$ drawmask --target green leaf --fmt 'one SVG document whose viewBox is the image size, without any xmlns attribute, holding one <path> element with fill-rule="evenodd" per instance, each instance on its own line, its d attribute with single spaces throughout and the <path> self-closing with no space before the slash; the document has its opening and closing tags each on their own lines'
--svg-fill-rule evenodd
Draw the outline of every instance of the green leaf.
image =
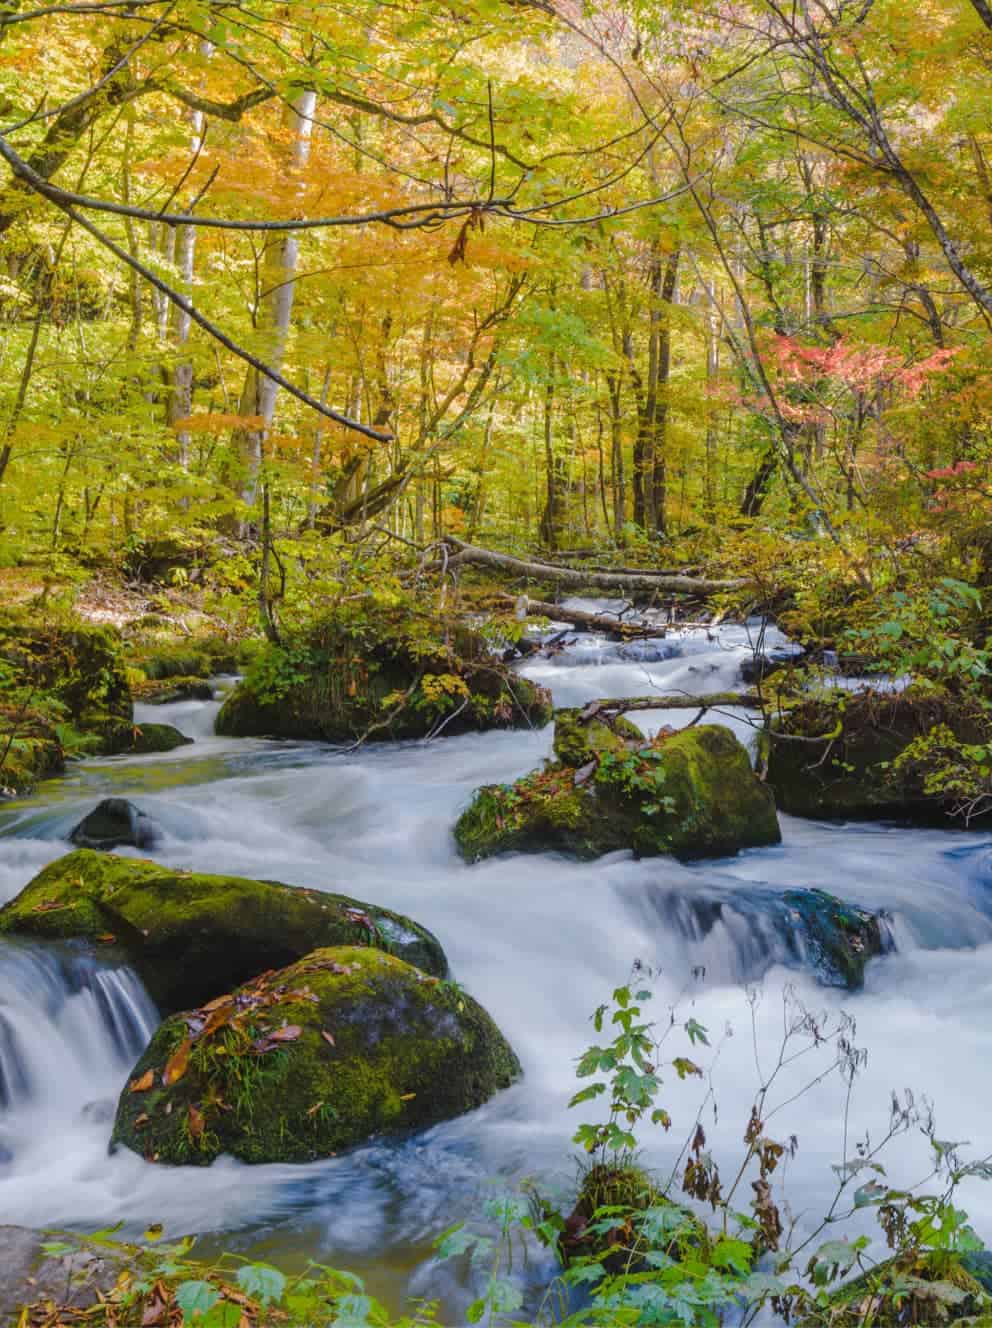
<svg viewBox="0 0 992 1328">
<path fill-rule="evenodd" d="M 244 1292 L 264 1305 L 277 1304 L 282 1298 L 286 1284 L 285 1275 L 273 1267 L 263 1264 L 253 1263 L 238 1269 L 236 1280 Z"/>
<path fill-rule="evenodd" d="M 185 1319 L 192 1319 L 199 1315 L 206 1315 L 220 1300 L 220 1294 L 210 1283 L 200 1280 L 182 1282 L 175 1290 L 175 1300 Z"/>
</svg>

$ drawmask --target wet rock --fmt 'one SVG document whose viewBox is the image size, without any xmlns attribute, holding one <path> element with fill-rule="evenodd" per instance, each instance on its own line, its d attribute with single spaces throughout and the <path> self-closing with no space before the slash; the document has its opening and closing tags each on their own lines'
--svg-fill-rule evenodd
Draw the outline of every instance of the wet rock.
<svg viewBox="0 0 992 1328">
<path fill-rule="evenodd" d="M 171 725 L 154 723 L 146 723 L 135 727 L 134 738 L 130 751 L 136 754 L 150 754 L 170 751 L 182 746 L 191 744 L 193 740 Z"/>
<path fill-rule="evenodd" d="M 555 849 L 588 859 L 619 849 L 633 850 L 638 856 L 669 854 L 684 859 L 733 854 L 742 848 L 780 842 L 780 834 L 772 795 L 755 777 L 746 752 L 729 730 L 719 725 L 698 726 L 678 732 L 664 731 L 649 741 L 623 717 L 610 719 L 597 715 L 584 722 L 581 711 L 568 709 L 556 711 L 555 761 L 510 785 L 491 785 L 480 788 L 454 828 L 455 840 L 463 856 L 471 862 L 504 851 L 541 851 Z"/>
<path fill-rule="evenodd" d="M 149 848 L 156 842 L 158 835 L 153 821 L 130 801 L 118 797 L 104 800 L 75 826 L 69 836 L 69 841 L 81 848 L 108 850 L 121 846 Z"/>
<path fill-rule="evenodd" d="M 0 1268 L 4 1269 L 0 1282 L 0 1325 L 17 1324 L 23 1308 L 48 1300 L 61 1305 L 69 1292 L 76 1308 L 85 1309 L 92 1305 L 114 1285 L 120 1269 L 109 1255 L 104 1257 L 84 1248 L 49 1256 L 42 1247 L 53 1239 L 49 1234 L 15 1226 L 0 1226 Z"/>
<path fill-rule="evenodd" d="M 865 970 L 868 961 L 894 948 L 886 917 L 851 905 L 824 891 L 816 889 L 798 889 L 785 892 L 783 899 L 784 906 L 801 921 L 807 959 L 823 981 L 853 990 L 863 987 Z"/>
<path fill-rule="evenodd" d="M 165 1020 L 134 1069 L 120 1098 L 112 1140 L 160 1163 L 207 1165 L 223 1152 L 250 1163 L 305 1162 L 334 1155 L 377 1136 L 425 1128 L 479 1106 L 518 1077 L 521 1067 L 487 1012 L 457 986 L 430 977 L 394 956 L 369 948 L 337 947 L 317 950 L 289 968 L 265 975 L 205 1008 Z"/>
<path fill-rule="evenodd" d="M 179 871 L 155 863 L 81 849 L 49 865 L 0 911 L 0 933 L 41 939 L 86 940 L 103 954 L 114 953 L 133 967 L 160 1010 L 172 1011 L 204 1003 L 267 969 L 280 968 L 301 958 L 316 946 L 365 944 L 386 949 L 433 975 L 444 977 L 448 966 L 440 943 L 427 929 L 399 914 L 344 896 L 267 881 Z"/>
<path fill-rule="evenodd" d="M 216 721 L 216 733 L 227 736 L 254 736 L 348 742 L 365 737 L 375 741 L 422 738 L 434 733 L 447 735 L 498 728 L 537 727 L 549 722 L 552 714 L 549 693 L 516 673 L 490 650 L 481 636 L 461 625 L 452 629 L 449 639 L 425 638 L 423 625 L 403 614 L 397 620 L 388 616 L 355 626 L 336 620 L 315 625 L 305 643 L 289 648 L 269 646 L 225 700 Z"/>
<path fill-rule="evenodd" d="M 952 739 L 978 744 L 990 741 L 987 716 L 971 711 L 955 698 L 897 693 L 839 691 L 833 694 L 806 698 L 784 710 L 774 721 L 766 774 L 780 810 L 795 816 L 829 819 L 893 819 L 925 824 L 947 824 L 956 802 L 952 796 L 926 790 L 927 761 L 904 760 L 895 765 L 913 743 L 944 727 Z M 972 826 L 987 827 L 992 821 L 992 812 L 973 818 Z"/>
</svg>

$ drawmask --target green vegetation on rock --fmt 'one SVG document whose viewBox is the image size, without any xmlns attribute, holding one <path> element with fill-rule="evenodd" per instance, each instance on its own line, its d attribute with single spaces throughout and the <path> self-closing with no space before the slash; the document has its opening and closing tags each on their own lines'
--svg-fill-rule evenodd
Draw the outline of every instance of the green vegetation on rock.
<svg viewBox="0 0 992 1328">
<path fill-rule="evenodd" d="M 252 664 L 244 681 L 227 697 L 217 719 L 216 732 L 229 736 L 263 736 L 345 742 L 367 737 L 372 740 L 406 739 L 495 728 L 540 727 L 551 719 L 550 698 L 544 689 L 516 675 L 491 652 L 483 638 L 461 624 L 449 628 L 439 619 L 421 620 L 408 603 L 392 611 L 380 610 L 358 621 L 336 614 L 318 621 L 296 642 L 266 648 Z"/>
<path fill-rule="evenodd" d="M 447 963 L 439 942 L 429 931 L 404 916 L 344 896 L 267 881 L 180 871 L 149 862 L 81 848 L 49 865 L 0 911 L 0 935 L 59 940 L 84 940 L 122 957 L 134 967 L 158 1007 L 169 1012 L 207 1002 L 263 971 L 291 964 L 314 948 L 327 945 L 378 946 L 438 977 L 446 975 Z"/>
<path fill-rule="evenodd" d="M 849 904 L 824 891 L 815 889 L 785 891 L 783 899 L 786 908 L 801 917 L 808 957 L 820 977 L 854 991 L 863 985 L 867 961 L 884 953 L 887 939 L 878 915 Z"/>
<path fill-rule="evenodd" d="M 129 750 L 136 754 L 147 754 L 170 751 L 180 747 L 189 745 L 194 741 L 182 733 L 172 725 L 153 723 L 145 723 L 134 726 L 134 736 Z"/>
<path fill-rule="evenodd" d="M 520 1075 L 519 1062 L 487 1013 L 462 990 L 378 950 L 340 946 L 316 950 L 289 968 L 263 976 L 203 1009 L 172 1017 L 161 1026 L 136 1066 L 119 1102 L 112 1140 L 158 1162 L 208 1164 L 223 1152 L 248 1162 L 305 1162 L 329 1156 L 379 1135 L 424 1128 L 478 1107 Z"/>
<path fill-rule="evenodd" d="M 661 733 L 649 741 L 627 720 L 596 717 L 584 722 L 580 710 L 557 710 L 555 746 L 559 759 L 509 785 L 489 785 L 478 790 L 453 831 L 460 851 L 470 862 L 501 852 L 559 850 L 587 859 L 618 849 L 629 849 L 641 856 L 669 854 L 685 859 L 734 853 L 741 848 L 779 842 L 780 836 L 772 794 L 754 777 L 746 751 L 724 726 L 711 725 Z"/>
</svg>

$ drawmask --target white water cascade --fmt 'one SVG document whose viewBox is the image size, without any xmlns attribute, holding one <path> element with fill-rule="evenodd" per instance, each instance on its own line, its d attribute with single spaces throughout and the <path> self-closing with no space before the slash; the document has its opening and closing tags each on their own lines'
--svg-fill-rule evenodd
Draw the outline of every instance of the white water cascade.
<svg viewBox="0 0 992 1328">
<path fill-rule="evenodd" d="M 455 977 L 490 1011 L 521 1057 L 525 1078 L 479 1111 L 408 1140 L 383 1142 L 309 1167 L 246 1167 L 224 1158 L 209 1168 L 167 1169 L 122 1151 L 109 1156 L 107 1107 L 123 1086 L 152 1014 L 125 972 L 66 977 L 65 960 L 0 946 L 0 1221 L 38 1225 L 165 1222 L 169 1233 L 227 1231 L 225 1239 L 299 1257 L 306 1252 L 368 1274 L 372 1288 L 432 1295 L 437 1275 L 429 1256 L 429 1240 L 497 1189 L 529 1176 L 567 1189 L 574 1176 L 569 1139 L 582 1114 L 568 1111 L 576 1056 L 594 1037 L 588 1016 L 639 960 L 655 969 L 656 1013 L 664 1021 L 673 1002 L 706 1026 L 719 1050 L 711 1080 L 720 1111 L 705 1118 L 710 1147 L 730 1163 L 740 1155 L 750 1097 L 778 1048 L 787 990 L 830 1018 L 847 1009 L 870 1056 L 853 1095 L 850 1137 L 885 1127 L 892 1089 L 930 1095 L 943 1138 L 971 1139 L 976 1155 L 992 1151 L 987 1105 L 992 1085 L 992 837 L 962 832 L 783 820 L 783 845 L 692 865 L 614 855 L 583 865 L 554 854 L 509 856 L 469 867 L 457 857 L 449 832 L 459 810 L 481 783 L 513 780 L 550 753 L 551 730 L 444 737 L 436 742 L 372 745 L 344 757 L 325 745 L 224 740 L 208 736 L 217 702 L 142 709 L 141 717 L 174 723 L 197 741 L 165 756 L 90 761 L 36 797 L 0 810 L 0 901 L 11 898 L 45 863 L 66 852 L 70 827 L 104 795 L 128 796 L 160 826 L 154 857 L 173 865 L 272 878 L 346 893 L 405 912 L 431 928 L 445 945 Z M 637 714 L 644 728 L 692 719 L 691 695 L 733 688 L 750 647 L 746 630 L 736 627 L 621 645 L 584 637 L 555 657 L 524 665 L 524 673 L 552 687 L 557 705 L 676 689 L 687 693 L 687 710 Z M 870 963 L 864 992 L 853 993 L 819 984 L 780 903 L 785 891 L 816 886 L 885 916 L 894 951 Z M 842 1154 L 844 1084 L 830 1076 L 774 1118 L 779 1137 L 797 1134 L 800 1148 L 782 1175 L 782 1194 L 800 1225 L 827 1201 Z M 664 1092 L 677 1128 L 645 1140 L 645 1162 L 671 1169 L 705 1088 L 675 1081 Z M 891 1178 L 912 1182 L 928 1170 L 923 1140 L 914 1136 L 898 1141 Z M 992 1190 L 975 1181 L 961 1197 L 979 1231 L 992 1241 Z M 783 1075 L 777 1099 L 783 1103 L 817 1071 L 805 1062 Z M 712 716 L 749 739 L 748 715 Z"/>
</svg>

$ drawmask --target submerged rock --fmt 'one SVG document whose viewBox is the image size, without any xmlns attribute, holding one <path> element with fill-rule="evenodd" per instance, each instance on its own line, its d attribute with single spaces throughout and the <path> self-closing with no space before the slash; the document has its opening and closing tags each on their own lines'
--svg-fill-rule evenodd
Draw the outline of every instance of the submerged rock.
<svg viewBox="0 0 992 1328">
<path fill-rule="evenodd" d="M 519 1077 L 519 1062 L 487 1013 L 466 993 L 380 951 L 343 946 L 317 950 L 283 971 L 267 974 L 205 1008 L 165 1020 L 134 1069 L 119 1102 L 112 1140 L 161 1163 L 207 1165 L 223 1152 L 250 1163 L 309 1162 L 358 1145 L 377 1135 L 422 1129 L 477 1107 Z"/>
<path fill-rule="evenodd" d="M 121 845 L 148 849 L 156 842 L 158 835 L 154 821 L 127 799 L 111 798 L 103 801 L 70 831 L 69 841 L 81 848 L 100 850 L 110 850 Z"/>
<path fill-rule="evenodd" d="M 953 698 L 894 693 L 840 691 L 824 696 L 809 697 L 783 711 L 776 719 L 770 737 L 767 777 L 781 811 L 797 816 L 828 819 L 895 819 L 923 823 L 945 823 L 955 808 L 955 799 L 942 791 L 928 792 L 927 775 L 932 756 L 912 761 L 911 745 L 946 730 L 949 740 L 980 744 L 990 740 L 987 717 L 971 713 Z M 973 818 L 970 824 L 987 826 L 992 818 L 991 812 Z"/>
<path fill-rule="evenodd" d="M 203 1004 L 263 971 L 288 965 L 318 946 L 363 944 L 388 950 L 436 977 L 447 974 L 447 962 L 438 940 L 425 928 L 403 916 L 344 896 L 272 882 L 175 870 L 152 862 L 81 849 L 50 864 L 0 911 L 0 934 L 59 940 L 83 940 L 99 946 L 102 954 L 111 948 L 133 967 L 160 1010 L 171 1011 Z"/>
<path fill-rule="evenodd" d="M 136 754 L 149 754 L 170 751 L 183 746 L 192 744 L 193 740 L 182 733 L 171 724 L 145 723 L 135 727 L 133 741 L 129 750 Z"/>
<path fill-rule="evenodd" d="M 504 851 L 540 851 L 556 849 L 587 859 L 618 849 L 629 849 L 641 856 L 668 854 L 685 859 L 732 854 L 743 848 L 780 842 L 780 834 L 772 794 L 755 777 L 746 752 L 729 730 L 717 724 L 663 732 L 650 741 L 626 720 L 564 709 L 556 712 L 555 753 L 558 759 L 510 785 L 491 785 L 480 788 L 454 828 L 455 840 L 463 856 L 471 862 Z"/>
<path fill-rule="evenodd" d="M 363 738 L 375 741 L 422 738 L 434 733 L 447 735 L 498 728 L 543 726 L 553 715 L 547 690 L 517 675 L 489 650 L 482 636 L 459 625 L 448 640 L 425 638 L 422 626 L 405 611 L 395 621 L 386 614 L 373 622 L 352 625 L 335 620 L 316 625 L 305 643 L 294 647 L 268 647 L 225 701 L 216 720 L 216 733 L 226 736 L 256 736 L 345 742 Z"/>
</svg>

